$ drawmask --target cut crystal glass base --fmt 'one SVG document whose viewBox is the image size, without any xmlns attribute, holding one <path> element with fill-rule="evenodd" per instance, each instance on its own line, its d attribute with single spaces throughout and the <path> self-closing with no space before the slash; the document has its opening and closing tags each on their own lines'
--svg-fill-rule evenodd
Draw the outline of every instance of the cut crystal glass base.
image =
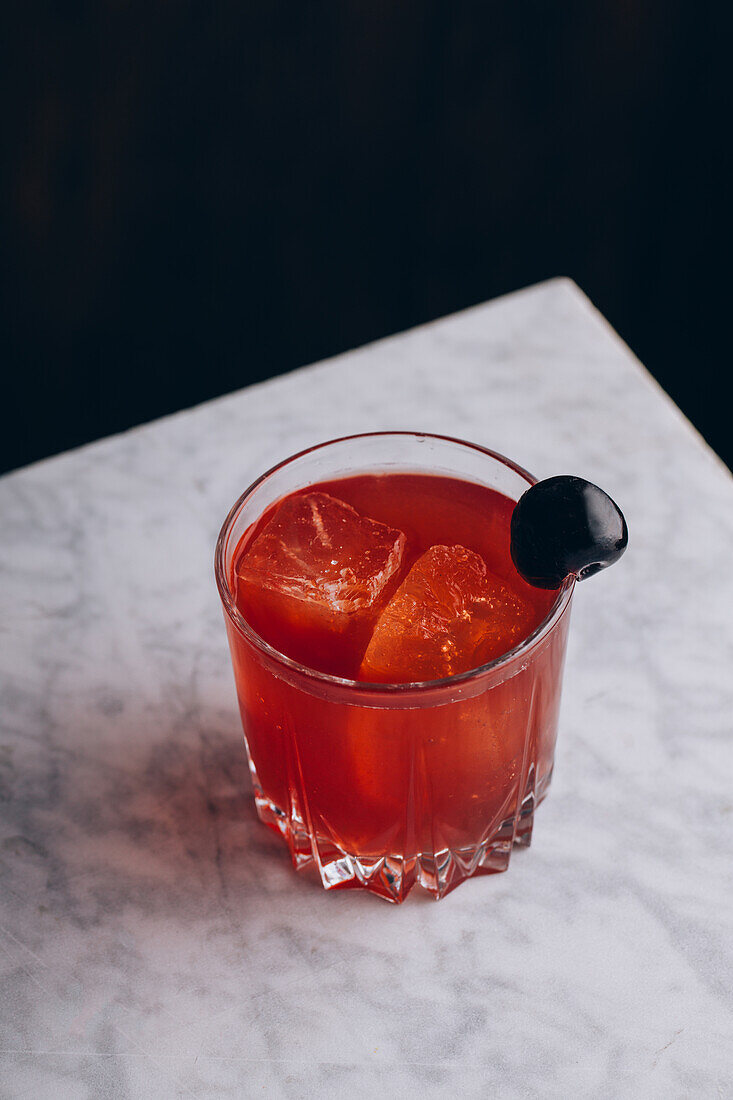
<svg viewBox="0 0 733 1100">
<path fill-rule="evenodd" d="M 329 837 L 316 833 L 311 837 L 306 823 L 295 808 L 289 815 L 258 791 L 254 797 L 260 820 L 281 835 L 288 846 L 295 869 L 315 868 L 326 890 L 363 888 L 395 904 L 402 903 L 414 886 L 420 886 L 437 900 L 445 896 L 467 879 L 475 876 L 500 873 L 507 870 L 513 847 L 528 848 L 531 843 L 536 797 L 534 789 L 527 791 L 517 814 L 505 819 L 475 846 L 454 849 L 446 848 L 412 854 L 390 854 L 377 859 L 367 859 L 343 850 Z M 543 784 L 545 794 L 550 777 Z"/>
</svg>

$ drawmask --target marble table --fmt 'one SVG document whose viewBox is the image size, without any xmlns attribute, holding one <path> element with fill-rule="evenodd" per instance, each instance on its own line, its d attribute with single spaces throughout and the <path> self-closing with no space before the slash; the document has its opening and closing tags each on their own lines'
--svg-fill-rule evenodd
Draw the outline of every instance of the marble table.
<svg viewBox="0 0 733 1100">
<path fill-rule="evenodd" d="M 11 474 L 0 481 L 0 1096 L 16 1098 L 300 1097 L 715 1098 L 733 1096 L 733 483 L 728 472 L 577 288 L 568 280 L 555 280 Z M 540 476 L 572 472 L 604 485 L 626 511 L 632 538 L 624 562 L 581 587 L 576 594 L 554 787 L 539 812 L 532 849 L 515 854 L 509 873 L 468 882 L 438 904 L 414 892 L 401 908 L 360 893 L 325 893 L 312 878 L 296 876 L 280 843 L 254 817 L 222 618 L 212 574 L 213 541 L 229 505 L 256 474 L 285 455 L 318 440 L 354 431 L 404 427 L 463 436 L 507 453 Z"/>
</svg>

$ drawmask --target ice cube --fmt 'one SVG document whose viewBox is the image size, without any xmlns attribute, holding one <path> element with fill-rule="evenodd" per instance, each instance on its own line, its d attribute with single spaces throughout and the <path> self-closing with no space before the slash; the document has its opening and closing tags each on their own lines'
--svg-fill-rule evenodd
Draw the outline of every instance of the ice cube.
<svg viewBox="0 0 733 1100">
<path fill-rule="evenodd" d="M 360 679 L 382 682 L 411 682 L 437 679 L 469 670 L 494 658 L 514 647 L 534 626 L 532 608 L 499 578 L 492 575 L 479 555 L 462 546 L 436 545 L 427 550 L 415 563 L 381 614 L 366 651 L 360 671 Z"/>
<path fill-rule="evenodd" d="M 324 492 L 312 492 L 289 497 L 282 502 L 265 528 L 246 551 L 237 566 L 238 584 L 270 591 L 337 616 L 350 616 L 375 605 L 400 566 L 406 539 L 402 532 L 358 513 L 351 505 Z"/>
</svg>

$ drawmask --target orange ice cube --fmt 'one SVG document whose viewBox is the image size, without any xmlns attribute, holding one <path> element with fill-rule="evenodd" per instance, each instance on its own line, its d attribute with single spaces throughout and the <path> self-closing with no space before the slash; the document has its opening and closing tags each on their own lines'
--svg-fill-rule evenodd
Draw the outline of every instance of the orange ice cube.
<svg viewBox="0 0 733 1100">
<path fill-rule="evenodd" d="M 495 658 L 514 647 L 533 628 L 532 608 L 503 581 L 490 573 L 481 557 L 463 546 L 435 545 L 426 551 L 415 563 L 379 617 L 361 665 L 360 679 L 378 682 L 414 682 L 438 679 L 470 670 Z"/>
</svg>

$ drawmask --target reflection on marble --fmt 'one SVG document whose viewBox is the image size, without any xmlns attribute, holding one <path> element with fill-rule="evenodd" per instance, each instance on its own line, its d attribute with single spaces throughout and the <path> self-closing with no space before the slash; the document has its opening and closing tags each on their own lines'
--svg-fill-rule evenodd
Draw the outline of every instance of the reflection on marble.
<svg viewBox="0 0 733 1100">
<path fill-rule="evenodd" d="M 268 1097 L 733 1097 L 733 677 L 733 484 L 727 472 L 573 285 L 559 279 L 5 477 L 0 483 L 0 1096 L 33 1098 Z M 299 447 L 340 433 L 412 426 L 471 438 L 508 454 L 541 476 L 572 472 L 604 485 L 627 513 L 632 540 L 623 564 L 580 587 L 575 602 L 554 787 L 537 818 L 533 847 L 516 855 L 508 874 L 469 882 L 437 905 L 415 894 L 399 909 L 362 894 L 325 894 L 313 879 L 294 875 L 281 845 L 254 817 L 223 627 L 211 570 L 214 538 L 227 508 L 253 475 Z"/>
</svg>

